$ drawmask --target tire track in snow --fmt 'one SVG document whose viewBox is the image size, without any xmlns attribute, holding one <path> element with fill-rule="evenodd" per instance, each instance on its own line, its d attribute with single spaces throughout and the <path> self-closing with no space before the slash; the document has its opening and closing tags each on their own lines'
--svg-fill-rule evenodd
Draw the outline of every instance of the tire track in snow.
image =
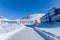
<svg viewBox="0 0 60 40">
<path fill-rule="evenodd" d="M 58 36 L 56 35 L 45 31 L 37 28 L 33 28 L 38 34 L 44 38 L 44 40 L 60 40 L 60 36 Z"/>
</svg>

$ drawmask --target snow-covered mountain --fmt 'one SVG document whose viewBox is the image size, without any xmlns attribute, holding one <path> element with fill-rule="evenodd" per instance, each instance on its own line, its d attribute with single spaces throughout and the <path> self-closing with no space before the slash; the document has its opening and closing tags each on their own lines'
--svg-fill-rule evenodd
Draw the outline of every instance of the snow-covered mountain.
<svg viewBox="0 0 60 40">
<path fill-rule="evenodd" d="M 19 23 L 26 24 L 34 24 L 35 23 L 35 19 L 39 24 L 40 22 L 40 18 L 44 15 L 46 15 L 42 13 L 40 14 L 33 14 L 23 17 L 19 20 Z"/>
<path fill-rule="evenodd" d="M 46 15 L 42 13 L 40 14 L 34 14 L 30 15 L 32 21 L 33 20 L 37 20 L 40 24 L 40 18 L 44 15 Z"/>
<path fill-rule="evenodd" d="M 44 15 L 46 15 L 42 13 L 40 14 L 32 14 L 28 16 L 27 17 L 26 19 L 34 20 L 38 20 L 38 22 L 40 22 L 40 18 Z M 24 19 L 25 19 L 25 18 L 24 17 Z"/>
</svg>

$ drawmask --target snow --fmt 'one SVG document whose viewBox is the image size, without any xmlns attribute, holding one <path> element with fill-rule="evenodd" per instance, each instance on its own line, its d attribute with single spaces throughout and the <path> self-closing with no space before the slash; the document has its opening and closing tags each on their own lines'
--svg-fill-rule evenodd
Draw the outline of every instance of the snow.
<svg viewBox="0 0 60 40">
<path fill-rule="evenodd" d="M 45 40 L 43 39 L 50 40 L 60 40 L 60 22 L 56 22 L 51 24 L 37 24 L 36 26 L 36 24 L 32 26 L 31 25 L 28 27 L 24 25 L 26 24 L 14 24 L 2 23 L 4 24 L 0 23 L 0 40 Z M 40 23 L 40 18 L 44 15 L 46 14 L 33 14 L 28 16 L 32 18 L 29 18 L 29 20 L 38 20 L 39 23 Z M 13 20 L 14 21 L 20 22 L 18 21 L 21 19 L 16 19 L 18 20 Z M 7 20 L 7 21 L 11 21 L 11 20 Z M 27 23 L 27 25 L 28 25 L 28 24 Z M 31 26 L 31 27 L 30 28 L 30 26 Z M 33 26 L 34 26 L 34 27 L 33 28 Z"/>
<path fill-rule="evenodd" d="M 46 40 L 60 40 L 60 36 L 52 33 L 50 32 L 48 32 L 44 30 L 40 29 L 36 27 L 33 29 Z M 53 32 L 54 32 L 54 31 L 53 30 Z"/>
<path fill-rule="evenodd" d="M 56 27 L 58 28 L 39 28 L 37 29 L 41 29 L 54 34 L 58 36 L 60 36 L 60 27 Z"/>
<path fill-rule="evenodd" d="M 5 40 L 11 36 L 12 36 L 19 31 L 22 31 L 20 30 L 24 29 L 25 25 L 24 27 L 22 27 L 16 30 L 14 30 L 10 32 L 6 33 L 2 35 L 0 35 L 0 40 Z"/>
<path fill-rule="evenodd" d="M 40 18 L 44 15 L 46 14 L 40 13 L 42 14 L 36 13 L 38 14 L 34 14 L 30 15 L 32 21 L 33 20 L 37 20 L 40 24 Z"/>
<path fill-rule="evenodd" d="M 43 38 L 36 33 L 32 28 L 25 27 L 24 29 L 14 34 L 14 35 L 7 39 L 8 40 L 43 40 Z"/>
<path fill-rule="evenodd" d="M 16 29 L 20 27 L 17 27 L 17 25 L 1 25 L 0 23 L 0 35 L 8 32 Z"/>
<path fill-rule="evenodd" d="M 37 20 L 40 24 L 40 18 L 44 15 L 46 14 L 40 13 L 42 14 L 36 13 L 38 14 L 33 14 L 28 16 L 28 18 L 24 17 L 22 17 L 24 18 L 19 20 Z"/>
<path fill-rule="evenodd" d="M 20 39 L 19 40 L 21 39 L 22 40 L 29 40 L 27 39 L 32 40 L 38 40 L 43 39 L 31 28 L 26 27 L 22 24 L 18 25 L 19 24 L 14 24 L 2 23 L 4 24 L 0 23 L 0 40 L 14 40 L 12 39 L 16 40 Z M 2 21 L 18 21 L 20 19 L 14 20 L 5 20 L 5 19 Z M 33 17 L 31 18 L 35 17 L 37 15 L 38 16 L 40 14 L 35 14 L 30 16 Z M 12 37 L 12 38 L 11 39 L 11 37 Z M 20 37 L 20 38 L 19 39 L 19 37 Z M 14 39 L 15 38 L 17 39 Z M 34 16 L 34 15 L 35 15 L 35 16 Z"/>
<path fill-rule="evenodd" d="M 6 33 L 2 35 L 0 35 L 0 40 L 5 40 L 16 33 L 17 32 L 22 30 L 23 29 L 25 28 L 23 27 L 21 28 L 20 28 L 16 30 L 14 30 L 10 32 Z"/>
</svg>

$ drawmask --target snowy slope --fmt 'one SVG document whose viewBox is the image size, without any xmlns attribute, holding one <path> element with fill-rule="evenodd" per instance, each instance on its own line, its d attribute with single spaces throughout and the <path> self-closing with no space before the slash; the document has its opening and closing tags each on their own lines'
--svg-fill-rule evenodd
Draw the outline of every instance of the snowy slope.
<svg viewBox="0 0 60 40">
<path fill-rule="evenodd" d="M 16 23 L 15 22 L 17 22 L 17 20 L 11 20 L 4 18 L 0 18 L 0 35 L 5 34 L 3 33 L 8 33 L 9 32 L 17 29 L 20 28 L 20 27 L 21 26 Z M 14 23 L 13 23 L 13 22 L 14 22 Z"/>
<path fill-rule="evenodd" d="M 14 33 L 18 33 L 16 32 L 20 31 L 26 27 L 23 25 L 19 25 L 21 26 L 22 26 L 22 27 L 15 30 L 11 31 L 7 33 L 5 33 L 2 35 L 0 35 L 0 40 L 6 40 L 10 37 L 14 35 L 16 34 Z"/>
</svg>

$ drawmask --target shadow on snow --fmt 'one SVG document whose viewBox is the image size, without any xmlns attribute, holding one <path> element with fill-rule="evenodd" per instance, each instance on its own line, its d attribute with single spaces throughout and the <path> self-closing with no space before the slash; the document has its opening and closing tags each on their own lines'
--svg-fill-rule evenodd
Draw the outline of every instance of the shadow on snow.
<svg viewBox="0 0 60 40">
<path fill-rule="evenodd" d="M 37 28 L 33 28 L 36 32 L 46 40 L 60 40 L 60 36 L 58 36 L 56 35 L 45 31 Z"/>
<path fill-rule="evenodd" d="M 33 28 L 34 27 L 46 28 L 51 28 L 60 27 L 60 22 L 56 22 L 54 23 L 41 23 L 37 24 L 25 25 L 25 26 Z"/>
<path fill-rule="evenodd" d="M 41 23 L 37 24 L 27 25 L 26 26 L 34 29 L 38 34 L 44 38 L 44 40 L 60 40 L 60 36 L 58 36 L 49 32 L 47 32 L 43 30 L 37 28 L 51 28 L 60 27 L 60 22 L 56 22 L 58 23 Z"/>
</svg>

